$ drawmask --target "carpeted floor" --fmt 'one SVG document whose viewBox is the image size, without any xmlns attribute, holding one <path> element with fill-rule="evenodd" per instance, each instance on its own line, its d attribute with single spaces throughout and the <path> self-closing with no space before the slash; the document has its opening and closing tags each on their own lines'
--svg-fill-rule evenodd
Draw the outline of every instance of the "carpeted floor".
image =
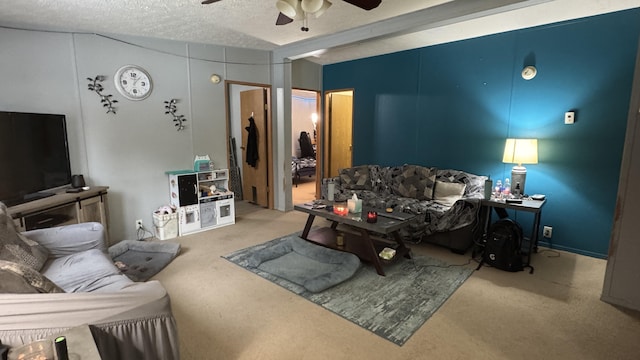
<svg viewBox="0 0 640 360">
<path fill-rule="evenodd" d="M 171 305 L 179 330 L 181 360 L 223 359 L 230 360 L 276 359 L 281 360 L 348 360 L 359 359 L 382 360 L 449 359 L 500 360 L 580 360 L 637 359 L 640 352 L 640 314 L 613 306 L 600 300 L 606 264 L 605 260 L 544 248 L 533 255 L 534 275 L 525 271 L 512 273 L 486 267 L 474 272 L 412 336 L 403 346 L 399 346 L 309 301 L 226 260 L 222 256 L 302 229 L 308 216 L 302 212 L 269 210 L 241 201 L 236 201 L 236 224 L 169 240 L 182 244 L 181 254 L 152 279 L 161 281 L 171 296 Z M 414 254 L 441 259 L 451 264 L 465 264 L 470 255 L 459 255 L 439 246 L 422 243 L 411 247 Z M 474 270 L 477 263 L 473 262 L 468 266 Z"/>
<path fill-rule="evenodd" d="M 234 252 L 222 257 L 262 277 L 287 289 L 398 345 L 402 345 L 421 327 L 473 272 L 472 268 L 461 266 L 451 266 L 443 261 L 424 256 L 416 256 L 410 260 L 404 258 L 385 268 L 386 276 L 379 276 L 371 265 L 365 263 L 351 279 L 318 293 L 309 292 L 303 287 L 292 282 L 264 271 L 246 266 L 247 262 L 243 260 L 264 249 L 265 245 L 261 244 Z M 292 234 L 270 241 L 277 242 L 289 239 L 297 234 Z"/>
</svg>

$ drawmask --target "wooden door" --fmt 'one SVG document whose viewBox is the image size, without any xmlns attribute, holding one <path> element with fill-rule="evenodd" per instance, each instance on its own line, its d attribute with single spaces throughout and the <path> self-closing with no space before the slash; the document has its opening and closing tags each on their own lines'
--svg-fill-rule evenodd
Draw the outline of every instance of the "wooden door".
<svg viewBox="0 0 640 360">
<path fill-rule="evenodd" d="M 242 140 L 242 157 L 241 157 L 243 172 L 242 180 L 243 198 L 251 202 L 264 207 L 269 207 L 269 172 L 268 149 L 269 140 L 268 136 L 267 125 L 268 118 L 267 113 L 267 93 L 266 89 L 254 89 L 240 92 L 240 96 Z M 254 167 L 247 163 L 247 154 L 249 138 L 249 131 L 245 130 L 250 126 L 250 118 L 253 118 L 256 129 L 256 134 L 257 152 L 258 158 Z"/>
<path fill-rule="evenodd" d="M 325 165 L 325 177 L 332 177 L 337 176 L 339 169 L 348 168 L 352 166 L 352 133 L 353 91 L 340 91 L 327 94 L 327 115 L 325 132 L 326 136 L 324 141 L 326 158 Z"/>
</svg>

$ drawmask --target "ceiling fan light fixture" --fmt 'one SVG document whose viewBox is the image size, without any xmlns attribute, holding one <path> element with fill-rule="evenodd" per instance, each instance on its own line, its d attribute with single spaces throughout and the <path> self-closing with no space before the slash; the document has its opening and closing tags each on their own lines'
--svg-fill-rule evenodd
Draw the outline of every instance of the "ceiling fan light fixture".
<svg viewBox="0 0 640 360">
<path fill-rule="evenodd" d="M 332 6 L 332 3 L 327 0 L 323 0 L 322 6 L 321 6 L 319 10 L 317 10 L 314 14 L 315 18 L 319 18 L 328 8 Z"/>
<path fill-rule="evenodd" d="M 301 7 L 304 12 L 309 13 L 314 13 L 319 10 L 320 10 L 323 5 L 323 0 L 302 0 L 301 3 Z"/>
<path fill-rule="evenodd" d="M 296 17 L 300 11 L 299 6 L 299 1 L 297 0 L 279 0 L 276 2 L 276 6 L 280 12 L 292 19 Z"/>
</svg>

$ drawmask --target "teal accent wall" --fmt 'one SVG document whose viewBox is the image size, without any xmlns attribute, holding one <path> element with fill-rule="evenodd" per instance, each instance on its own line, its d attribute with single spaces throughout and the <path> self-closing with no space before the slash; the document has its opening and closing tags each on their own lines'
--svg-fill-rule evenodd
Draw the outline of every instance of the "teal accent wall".
<svg viewBox="0 0 640 360">
<path fill-rule="evenodd" d="M 324 90 L 353 88 L 354 92 L 353 164 L 399 165 L 406 163 L 463 170 L 480 175 L 490 175 L 493 180 L 509 178 L 512 165 L 501 163 L 505 138 L 512 137 L 539 138 L 539 164 L 526 166 L 528 171 L 526 189 L 527 194 L 544 193 L 549 197 L 543 211 L 541 224 L 553 226 L 553 239 L 540 238 L 543 245 L 601 258 L 607 256 L 616 200 L 621 160 L 640 30 L 640 8 L 374 57 L 324 66 L 323 71 Z M 527 65 L 535 65 L 539 74 L 529 82 L 521 78 L 521 69 Z M 511 213 L 527 232 L 531 231 L 531 214 Z M 575 125 L 564 125 L 565 111 L 576 111 Z"/>
</svg>

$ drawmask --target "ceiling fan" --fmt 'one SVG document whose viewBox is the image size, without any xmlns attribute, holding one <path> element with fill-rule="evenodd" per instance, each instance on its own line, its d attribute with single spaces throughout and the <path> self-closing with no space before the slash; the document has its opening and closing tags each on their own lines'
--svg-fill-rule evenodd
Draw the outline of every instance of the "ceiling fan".
<svg viewBox="0 0 640 360">
<path fill-rule="evenodd" d="M 276 21 L 276 25 L 285 25 L 292 22 L 295 20 L 303 20 L 303 25 L 300 31 L 309 31 L 307 24 L 307 16 L 314 15 L 315 19 L 319 17 L 333 4 L 327 0 L 277 0 L 276 6 L 280 12 Z M 342 0 L 365 10 L 371 10 L 379 6 L 382 0 Z"/>
<path fill-rule="evenodd" d="M 333 4 L 327 0 L 277 0 L 276 6 L 280 12 L 276 21 L 276 25 L 285 25 L 294 21 L 295 20 L 303 20 L 303 26 L 301 27 L 301 31 L 309 31 L 307 24 L 307 16 L 314 15 L 315 19 L 319 17 Z M 382 0 L 342 0 L 344 1 L 358 7 L 368 11 L 380 6 Z M 206 5 L 217 2 L 222 0 L 203 0 L 201 3 Z"/>
</svg>

